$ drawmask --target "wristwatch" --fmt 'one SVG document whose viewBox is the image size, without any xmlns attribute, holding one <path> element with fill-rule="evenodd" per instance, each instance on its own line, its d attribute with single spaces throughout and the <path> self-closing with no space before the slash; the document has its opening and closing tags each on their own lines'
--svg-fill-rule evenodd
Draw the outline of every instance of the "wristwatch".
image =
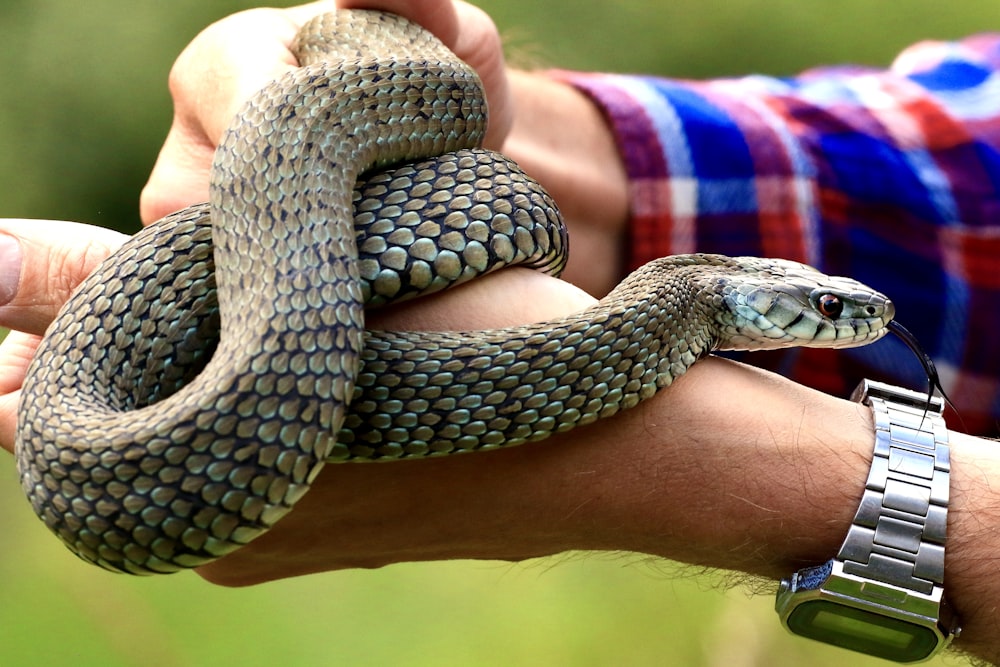
<svg viewBox="0 0 1000 667">
<path fill-rule="evenodd" d="M 865 379 L 854 392 L 852 400 L 872 407 L 876 427 L 874 457 L 862 500 L 844 543 L 835 558 L 820 566 L 802 569 L 780 583 L 775 606 L 784 626 L 794 634 L 893 661 L 912 662 L 926 660 L 948 645 L 960 632 L 958 621 L 943 598 L 943 582 L 950 467 L 948 432 L 942 415 L 945 403 L 942 399 Z"/>
</svg>

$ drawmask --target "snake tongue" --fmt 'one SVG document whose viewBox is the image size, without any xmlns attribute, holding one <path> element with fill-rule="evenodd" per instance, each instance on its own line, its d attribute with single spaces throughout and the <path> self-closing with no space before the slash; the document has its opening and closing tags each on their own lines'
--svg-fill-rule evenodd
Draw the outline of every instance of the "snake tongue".
<svg viewBox="0 0 1000 667">
<path fill-rule="evenodd" d="M 942 386 L 938 372 L 932 358 L 921 346 L 917 338 L 907 329 L 895 320 L 891 320 L 887 326 L 888 330 L 903 342 L 918 358 L 925 372 L 928 383 L 928 397 L 932 396 L 936 389 L 947 402 L 951 402 Z"/>
</svg>

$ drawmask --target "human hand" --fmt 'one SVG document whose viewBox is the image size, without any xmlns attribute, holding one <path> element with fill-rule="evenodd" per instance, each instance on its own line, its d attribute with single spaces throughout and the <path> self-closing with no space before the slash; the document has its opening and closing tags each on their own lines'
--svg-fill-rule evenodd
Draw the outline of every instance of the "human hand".
<svg viewBox="0 0 1000 667">
<path fill-rule="evenodd" d="M 101 227 L 62 221 L 0 219 L 0 326 L 12 330 L 0 346 L 0 447 L 13 452 L 17 404 L 24 375 L 42 335 L 77 285 L 127 239 L 125 235 Z M 567 283 L 527 269 L 511 269 L 489 275 L 431 298 L 414 300 L 368 313 L 368 328 L 406 330 L 462 330 L 508 326 L 544 320 L 586 308 L 593 300 Z M 534 295 L 532 299 L 522 298 L 527 293 Z"/>
<path fill-rule="evenodd" d="M 264 82 L 294 65 L 286 49 L 299 25 L 317 12 L 330 10 L 332 3 L 322 2 L 288 10 L 259 10 L 236 17 L 204 32 L 178 61 L 171 83 L 178 105 L 175 123 L 144 197 L 144 210 L 162 208 L 147 218 L 204 198 L 212 150 L 235 108 Z M 0 443 L 9 450 L 13 445 L 18 388 L 39 334 L 71 290 L 121 238 L 95 251 L 97 230 L 79 225 L 56 235 L 38 222 L 16 230 L 24 252 L 21 281 L 10 304 L 0 315 L 0 321 L 29 333 L 12 335 L 2 358 L 2 401 L 6 408 L 0 416 Z M 381 325 L 405 328 L 472 328 L 541 320 L 581 308 L 592 300 L 566 284 L 525 271 L 504 272 L 430 302 L 423 301 L 385 315 Z M 205 573 L 230 583 L 244 583 L 299 574 L 307 571 L 421 558 L 421 554 L 383 545 L 367 551 L 350 548 L 348 555 L 325 553 L 304 565 L 301 554 L 314 555 L 315 549 L 300 548 L 303 534 L 311 542 L 312 531 L 295 530 L 296 522 L 282 522 L 284 528 L 269 544 L 300 556 L 270 560 L 268 541 L 242 551 L 238 563 L 206 568 Z M 401 13 L 418 12 L 424 25 L 438 24 L 445 40 L 468 61 L 476 63 L 492 97 L 507 96 L 499 43 L 491 23 L 477 10 L 459 2 L 429 1 L 399 4 Z M 514 557 L 503 549 L 482 545 L 473 551 L 451 543 L 437 557 L 468 555 Z M 502 135 L 507 122 L 500 103 L 491 97 L 493 132 Z M 363 480 L 377 468 L 396 478 L 403 470 L 378 467 L 358 477 L 360 492 L 371 485 Z M 515 548 L 521 556 L 561 550 L 559 546 L 523 550 L 523 541 Z M 239 63 L 229 66 L 232 40 L 236 40 Z M 315 516 L 305 509 L 295 514 L 308 526 Z M 383 2 L 365 5 L 393 11 L 393 3 Z M 347 513 L 338 513 L 339 520 L 349 524 L 356 520 Z M 498 83 L 490 84 L 490 67 L 500 74 Z M 505 308 L 497 296 L 517 297 Z M 407 489 L 405 484 L 387 484 L 387 488 Z M 373 316 L 370 326 L 380 327 L 380 319 Z M 327 512 L 319 512 L 329 522 L 335 518 Z M 421 522 L 432 528 L 441 522 Z M 423 558 L 432 557 L 432 551 L 423 551 Z M 247 50 L 244 37 L 254 45 Z M 279 36 L 269 42 L 265 35 Z M 520 298 L 530 292 L 532 299 Z"/>
<path fill-rule="evenodd" d="M 710 556 L 661 536 L 661 528 L 650 530 L 647 522 L 661 523 L 663 506 L 684 506 L 672 493 L 685 494 L 686 452 L 697 452 L 697 460 L 732 459 L 726 448 L 730 439 L 743 448 L 748 433 L 781 442 L 781 433 L 798 428 L 800 416 L 793 410 L 774 409 L 774 415 L 793 414 L 789 423 L 759 426 L 759 402 L 735 400 L 753 390 L 750 380 L 775 394 L 796 386 L 759 376 L 757 371 L 711 359 L 700 362 L 684 377 L 685 392 L 666 391 L 635 409 L 540 444 L 476 455 L 383 464 L 328 465 L 306 498 L 270 532 L 247 547 L 201 569 L 203 575 L 219 583 L 246 584 L 310 572 L 356 566 L 370 567 L 398 561 L 466 557 L 516 559 L 574 549 L 629 549 L 700 561 Z M 73 288 L 125 238 L 114 232 L 75 223 L 0 220 L 0 233 L 17 240 L 2 256 L 14 265 L 20 254 L 19 279 L 0 284 L 0 292 L 12 295 L 0 311 L 0 323 L 23 332 L 5 341 L 0 358 L 0 446 L 13 449 L 18 391 L 37 339 Z M 429 298 L 370 314 L 370 328 L 450 330 L 505 326 L 554 318 L 587 307 L 593 300 L 568 284 L 527 270 L 507 270 Z M 818 411 L 829 398 L 812 392 L 800 399 Z M 689 439 L 706 438 L 715 449 L 683 445 Z M 638 502 L 644 509 L 631 526 L 624 519 Z M 732 403 L 713 400 L 724 388 Z M 669 477 L 673 491 L 661 489 Z"/>
<path fill-rule="evenodd" d="M 146 225 L 173 211 L 208 199 L 209 172 L 215 147 L 238 108 L 263 85 L 297 65 L 288 48 L 300 26 L 315 15 L 341 6 L 398 12 L 430 30 L 479 73 L 486 90 L 490 114 L 485 146 L 503 151 L 543 185 L 556 200 L 573 235 L 573 250 L 563 277 L 596 296 L 604 295 L 622 277 L 628 188 L 618 149 L 602 114 L 582 93 L 549 77 L 505 69 L 499 35 L 491 20 L 480 10 L 460 0 L 341 0 L 335 3 L 328 0 L 286 9 L 256 9 L 234 15 L 215 23 L 197 36 L 178 58 L 171 72 L 170 86 L 175 108 L 173 123 L 140 201 L 141 216 Z"/>
<path fill-rule="evenodd" d="M 675 451 L 675 443 L 691 435 L 710 437 L 705 424 L 717 424 L 722 431 L 736 423 L 741 448 L 747 433 L 778 435 L 775 427 L 755 431 L 753 401 L 746 410 L 709 399 L 726 386 L 734 398 L 747 392 L 750 378 L 775 393 L 788 383 L 759 378 L 755 370 L 709 359 L 696 365 L 684 380 L 687 390 L 668 400 L 656 398 L 631 411 L 541 444 L 482 454 L 386 464 L 328 465 L 304 500 L 269 533 L 247 547 L 201 570 L 204 576 L 223 583 L 242 584 L 355 565 L 369 567 L 406 560 L 465 557 L 517 559 L 575 548 L 628 548 L 700 560 L 701 556 L 681 553 L 655 530 L 643 535 L 648 520 L 663 521 L 651 510 L 633 526 L 622 521 L 637 501 L 649 510 L 671 504 L 665 476 L 679 491 L 690 464 L 683 463 L 682 451 L 695 451 L 694 446 Z M 40 334 L 77 283 L 125 238 L 117 233 L 76 223 L 0 220 L 0 234 L 16 240 L 3 254 L 4 260 L 19 267 L 15 279 L 0 283 L 0 292 L 11 296 L 0 310 L 0 323 L 22 331 L 4 343 L 0 363 L 0 445 L 9 450 L 13 447 L 17 393 L 28 361 Z M 530 271 L 509 269 L 436 296 L 372 314 L 369 326 L 377 328 L 449 330 L 503 326 L 552 318 L 585 308 L 593 300 L 568 284 Z M 822 407 L 823 396 L 812 394 L 808 402 Z M 661 496 L 654 503 L 647 495 L 654 492 Z M 698 458 L 717 456 L 706 450 Z"/>
<path fill-rule="evenodd" d="M 480 74 L 491 111 L 485 146 L 499 149 L 511 126 L 513 113 L 499 35 L 489 17 L 479 9 L 459 0 L 327 0 L 285 9 L 253 9 L 230 16 L 204 29 L 179 56 L 170 74 L 170 88 L 175 108 L 172 126 L 140 200 L 141 218 L 146 225 L 180 208 L 208 199 L 208 175 L 216 145 L 243 103 L 267 83 L 297 66 L 289 47 L 301 26 L 316 15 L 340 8 L 378 9 L 399 14 L 423 25 Z"/>
<path fill-rule="evenodd" d="M 857 505 L 871 454 L 871 416 L 861 407 L 807 389 L 770 374 L 713 357 L 698 362 L 677 384 L 628 411 L 538 443 L 477 454 L 390 463 L 328 465 L 293 511 L 268 532 L 242 549 L 197 570 L 206 580 L 227 585 L 245 585 L 316 572 L 353 567 L 377 567 L 396 562 L 460 558 L 521 559 L 573 550 L 629 550 L 774 578 L 834 554 Z M 75 223 L 0 219 L 0 306 L 0 325 L 18 328 L 0 347 L 0 447 L 13 450 L 18 389 L 39 336 L 76 284 L 125 238 L 119 233 Z M 983 657 L 992 657 L 993 607 L 976 606 L 975 599 L 1000 597 L 976 566 L 989 568 L 992 530 L 983 520 L 998 503 L 988 481 L 1000 472 L 1000 460 L 992 443 L 952 433 L 954 492 L 947 581 L 968 633 L 961 646 Z M 461 329 L 503 326 L 555 317 L 587 307 L 593 300 L 567 283 L 530 271 L 516 269 L 500 272 L 442 294 L 371 315 L 371 328 Z"/>
<path fill-rule="evenodd" d="M 316 498 L 266 542 L 256 542 L 235 560 L 203 567 L 203 575 L 225 583 L 246 584 L 320 570 L 431 558 L 462 555 L 462 544 L 444 543 L 438 552 L 426 551 L 425 540 L 412 545 L 421 552 L 407 550 L 406 521 L 391 527 L 388 517 L 369 522 L 359 520 L 375 511 L 388 514 L 399 508 L 399 493 L 410 496 L 434 478 L 435 465 L 412 477 L 413 466 L 335 466 L 358 474 L 324 476 L 316 485 Z M 73 289 L 127 237 L 102 228 L 71 222 L 28 220 L 0 220 L 0 325 L 13 329 L 0 348 L 0 447 L 13 452 L 19 395 L 24 376 L 41 336 Z M 514 269 L 493 274 L 433 297 L 370 313 L 369 328 L 446 330 L 500 327 L 547 319 L 585 308 L 594 300 L 569 284 L 533 271 Z M 331 525 L 330 541 L 317 540 L 315 529 L 318 524 Z M 331 493 L 338 497 L 346 493 L 347 502 L 334 502 L 339 509 L 332 512 L 323 499 L 331 499 Z M 358 548 L 358 540 L 377 538 L 367 549 Z M 446 494 L 435 501 L 447 505 L 448 485 L 439 487 Z M 360 512 L 353 504 L 363 499 L 368 508 Z M 421 524 L 434 530 L 435 521 Z"/>
<path fill-rule="evenodd" d="M 15 219 L 0 219 L 0 326 L 12 329 L 0 346 L 0 446 L 13 452 L 17 404 L 25 372 L 43 333 L 77 284 L 128 237 L 115 231 L 71 222 Z"/>
</svg>

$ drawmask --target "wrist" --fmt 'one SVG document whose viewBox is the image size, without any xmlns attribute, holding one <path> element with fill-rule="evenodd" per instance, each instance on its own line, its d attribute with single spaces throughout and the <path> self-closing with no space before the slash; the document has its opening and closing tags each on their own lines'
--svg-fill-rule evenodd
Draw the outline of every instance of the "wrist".
<svg viewBox="0 0 1000 667">
<path fill-rule="evenodd" d="M 630 527 L 629 543 L 616 546 L 698 565 L 733 570 L 776 579 L 789 570 L 828 559 L 839 548 L 861 497 L 872 453 L 873 429 L 870 412 L 861 406 L 823 394 L 758 369 L 710 357 L 696 364 L 675 386 L 645 402 L 617 425 L 606 424 L 606 441 L 615 442 L 618 457 L 632 457 L 632 479 L 618 482 L 632 494 L 618 515 L 606 516 L 609 534 Z M 605 502 L 598 511 L 610 512 Z"/>
<path fill-rule="evenodd" d="M 994 442 L 950 430 L 951 458 L 951 489 L 948 520 L 948 542 L 945 566 L 945 586 L 946 596 L 962 623 L 962 635 L 955 641 L 958 648 L 1000 665 L 1000 649 L 995 630 L 995 611 L 1000 602 L 1000 584 L 995 575 L 996 554 L 993 547 L 1000 496 L 993 481 L 1000 478 L 1000 458 Z"/>
</svg>

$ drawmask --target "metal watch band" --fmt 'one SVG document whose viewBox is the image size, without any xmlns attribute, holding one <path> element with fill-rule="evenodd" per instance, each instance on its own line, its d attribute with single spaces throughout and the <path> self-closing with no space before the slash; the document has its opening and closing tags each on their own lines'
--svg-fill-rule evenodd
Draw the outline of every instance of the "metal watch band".
<svg viewBox="0 0 1000 667">
<path fill-rule="evenodd" d="M 861 504 L 837 557 L 841 561 L 845 572 L 924 594 L 930 594 L 943 583 L 947 509 L 949 498 L 950 454 L 947 429 L 943 417 L 944 401 L 939 398 L 872 381 L 866 379 L 854 392 L 851 399 L 872 407 L 876 424 L 874 457 Z"/>
</svg>

